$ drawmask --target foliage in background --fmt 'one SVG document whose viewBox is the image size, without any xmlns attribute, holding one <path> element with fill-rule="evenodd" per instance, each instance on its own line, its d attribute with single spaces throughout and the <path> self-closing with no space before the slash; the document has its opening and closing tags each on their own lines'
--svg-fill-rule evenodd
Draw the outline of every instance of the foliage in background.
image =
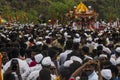
<svg viewBox="0 0 120 80">
<path fill-rule="evenodd" d="M 93 6 L 91 7 L 95 9 L 95 11 L 99 13 L 99 17 L 102 18 L 104 18 L 108 20 L 111 18 L 116 19 L 118 16 L 120 19 L 120 0 L 0 0 L 0 12 L 2 12 L 2 16 L 7 19 L 8 19 L 8 16 L 10 16 L 14 19 L 15 19 L 17 15 L 17 17 L 19 21 L 24 23 L 25 22 L 36 22 L 36 23 L 40 21 L 46 21 L 54 17 L 58 19 L 62 19 L 60 18 L 66 14 L 69 10 L 73 9 L 74 6 L 76 6 L 82 1 L 88 6 Z"/>
</svg>

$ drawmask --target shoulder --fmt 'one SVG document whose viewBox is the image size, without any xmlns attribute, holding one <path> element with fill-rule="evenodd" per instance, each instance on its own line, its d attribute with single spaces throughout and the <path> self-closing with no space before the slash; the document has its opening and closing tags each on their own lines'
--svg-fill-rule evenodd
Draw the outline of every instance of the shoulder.
<svg viewBox="0 0 120 80">
<path fill-rule="evenodd" d="M 39 74 L 40 70 L 35 71 L 31 72 L 27 79 L 28 80 L 36 80 L 39 76 Z"/>
<path fill-rule="evenodd" d="M 10 68 L 11 61 L 12 60 L 9 61 L 4 65 L 3 70 L 6 71 L 9 66 Z"/>
</svg>

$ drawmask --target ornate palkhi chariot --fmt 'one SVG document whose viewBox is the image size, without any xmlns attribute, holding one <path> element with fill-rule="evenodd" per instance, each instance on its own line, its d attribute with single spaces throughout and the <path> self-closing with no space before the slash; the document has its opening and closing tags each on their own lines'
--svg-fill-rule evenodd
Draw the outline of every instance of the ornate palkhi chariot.
<svg viewBox="0 0 120 80">
<path fill-rule="evenodd" d="M 80 22 L 81 28 L 82 29 L 83 29 L 89 26 L 94 22 L 98 15 L 97 14 L 92 8 L 93 7 L 89 6 L 88 7 L 84 4 L 81 2 L 78 6 L 74 8 L 73 13 L 74 20 L 75 19 L 79 20 L 77 21 Z"/>
<path fill-rule="evenodd" d="M 75 9 L 75 11 L 74 16 L 86 18 L 84 17 L 90 17 L 95 16 L 95 14 L 94 10 L 91 9 L 91 7 L 90 5 L 88 9 L 86 6 L 86 5 L 81 2 Z"/>
</svg>

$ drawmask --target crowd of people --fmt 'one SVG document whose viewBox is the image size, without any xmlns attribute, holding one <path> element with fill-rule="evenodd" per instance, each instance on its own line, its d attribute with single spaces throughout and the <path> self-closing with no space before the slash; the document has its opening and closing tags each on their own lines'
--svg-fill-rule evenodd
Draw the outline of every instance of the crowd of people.
<svg viewBox="0 0 120 80">
<path fill-rule="evenodd" d="M 117 26 L 113 27 L 108 26 L 101 30 L 94 30 L 86 28 L 82 29 L 76 29 L 73 27 L 69 25 L 65 26 L 59 25 L 61 26 L 40 25 L 32 25 L 26 24 L 28 25 L 23 25 L 16 27 L 11 28 L 9 29 L 5 28 L 1 28 L 0 31 L 0 51 L 3 57 L 2 60 L 2 64 L 3 80 L 120 80 L 120 27 L 116 25 Z"/>
</svg>

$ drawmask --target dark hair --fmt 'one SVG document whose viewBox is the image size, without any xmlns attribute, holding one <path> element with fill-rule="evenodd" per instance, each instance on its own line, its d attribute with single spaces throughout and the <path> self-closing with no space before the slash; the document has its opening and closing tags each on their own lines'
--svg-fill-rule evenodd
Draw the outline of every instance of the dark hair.
<svg viewBox="0 0 120 80">
<path fill-rule="evenodd" d="M 14 74 L 8 73 L 3 76 L 4 80 L 15 80 L 15 78 Z"/>
<path fill-rule="evenodd" d="M 113 66 L 113 64 L 110 68 L 113 74 L 114 72 L 115 76 L 118 76 L 118 70 L 117 66 Z"/>
<path fill-rule="evenodd" d="M 32 38 L 28 41 L 33 42 L 34 42 L 34 39 Z"/>
<path fill-rule="evenodd" d="M 11 56 L 11 58 L 18 58 L 20 51 L 18 48 L 13 48 L 10 54 Z"/>
<path fill-rule="evenodd" d="M 98 45 L 97 50 L 101 50 L 102 51 L 103 50 L 103 46 L 99 46 Z"/>
<path fill-rule="evenodd" d="M 63 36 L 60 40 L 59 38 L 58 41 L 61 45 L 64 45 L 65 38 L 64 40 Z"/>
<path fill-rule="evenodd" d="M 25 56 L 25 48 L 20 48 L 20 54 L 22 57 Z"/>
<path fill-rule="evenodd" d="M 51 47 L 48 51 L 48 56 L 50 56 L 52 60 L 53 57 L 54 59 L 57 53 L 55 49 L 51 49 Z"/>
<path fill-rule="evenodd" d="M 32 49 L 27 49 L 25 53 L 26 53 L 26 57 L 29 58 L 31 58 L 31 55 Z"/>
<path fill-rule="evenodd" d="M 74 50 L 78 50 L 79 48 L 79 43 L 73 43 L 73 48 Z"/>
<path fill-rule="evenodd" d="M 60 75 L 62 79 L 65 78 L 63 79 L 68 80 L 70 78 L 71 72 L 69 69 L 62 66 L 60 68 Z"/>
<path fill-rule="evenodd" d="M 73 61 L 75 62 L 71 64 L 69 68 L 69 69 L 71 73 L 72 76 L 72 72 L 73 74 L 75 70 L 81 66 L 81 63 L 77 61 Z"/>
<path fill-rule="evenodd" d="M 50 44 L 51 43 L 51 39 L 49 38 L 47 38 L 46 41 L 47 44 Z"/>
<path fill-rule="evenodd" d="M 88 53 L 89 53 L 89 47 L 85 46 L 82 48 L 82 50 L 83 52 Z"/>
<path fill-rule="evenodd" d="M 47 45 L 43 45 L 42 48 L 42 50 L 48 50 L 48 46 Z"/>
<path fill-rule="evenodd" d="M 51 80 L 50 70 L 46 69 L 42 69 L 39 73 L 39 76 L 40 80 Z"/>
<path fill-rule="evenodd" d="M 72 40 L 68 40 L 66 43 L 66 44 L 65 48 L 68 49 L 72 49 L 73 43 L 73 41 Z"/>
</svg>

